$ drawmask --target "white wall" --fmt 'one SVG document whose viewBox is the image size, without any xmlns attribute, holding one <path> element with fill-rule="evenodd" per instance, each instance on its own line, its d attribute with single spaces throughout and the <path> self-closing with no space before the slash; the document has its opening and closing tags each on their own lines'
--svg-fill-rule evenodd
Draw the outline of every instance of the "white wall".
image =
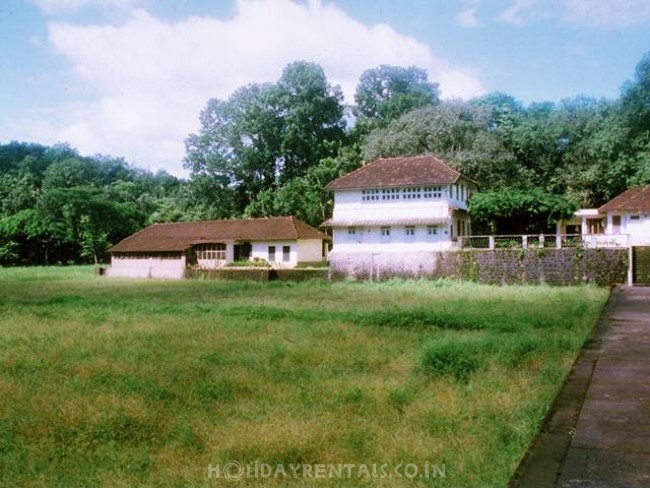
<svg viewBox="0 0 650 488">
<path fill-rule="evenodd" d="M 319 262 L 324 261 L 323 252 L 323 241 L 320 239 L 306 239 L 298 241 L 298 262 Z"/>
<path fill-rule="evenodd" d="M 136 278 L 182 279 L 184 276 L 186 265 L 185 257 L 174 259 L 146 258 L 141 259 L 125 258 L 117 258 L 113 256 L 111 259 L 111 265 L 107 270 L 107 276 L 113 277 Z"/>
<path fill-rule="evenodd" d="M 323 261 L 322 252 L 322 239 L 307 239 L 309 240 L 289 241 L 279 241 L 253 242 L 251 258 L 263 259 L 270 262 L 268 251 L 269 246 L 275 246 L 276 251 L 274 263 L 276 267 L 294 267 L 301 262 L 312 262 Z M 284 261 L 283 246 L 290 246 L 290 260 Z"/>
<path fill-rule="evenodd" d="M 347 228 L 333 228 L 333 246 L 332 253 L 339 252 L 349 253 L 358 252 L 366 253 L 371 252 L 388 252 L 392 253 L 446 250 L 455 247 L 456 243 L 451 241 L 450 228 L 450 222 L 436 226 L 437 235 L 429 235 L 427 226 L 415 226 L 415 236 L 406 235 L 406 226 L 390 226 L 390 236 L 381 236 L 381 227 L 355 227 L 356 235 L 350 235 Z"/>
<path fill-rule="evenodd" d="M 450 216 L 450 207 L 467 210 L 467 199 L 470 191 L 475 191 L 472 184 L 462 179 L 457 185 L 442 186 L 442 194 L 440 198 L 424 198 L 424 190 L 421 191 L 421 199 L 404 199 L 400 189 L 400 198 L 383 200 L 382 189 L 379 190 L 378 200 L 363 200 L 363 190 L 344 190 L 336 191 L 334 195 L 334 203 L 333 220 L 363 219 L 372 220 L 378 219 L 423 218 L 446 218 Z"/>
<path fill-rule="evenodd" d="M 348 191 L 335 191 L 333 220 L 345 220 L 364 219 L 369 220 L 411 218 L 425 218 L 442 219 L 449 216 L 449 203 L 446 199 L 419 200 L 363 201 L 361 190 L 352 190 Z"/>
<path fill-rule="evenodd" d="M 270 262 L 268 251 L 269 246 L 275 246 L 276 251 L 274 263 L 279 267 L 295 267 L 298 261 L 297 246 L 297 241 L 268 241 L 266 242 L 252 242 L 252 248 L 251 259 L 263 259 Z M 284 261 L 283 250 L 284 246 L 290 246 L 290 258 L 288 261 Z"/>
<path fill-rule="evenodd" d="M 638 213 L 607 213 L 607 225 L 605 231 L 607 235 L 618 234 L 629 234 L 630 245 L 634 246 L 645 245 L 650 245 L 650 214 Z M 613 216 L 618 214 L 621 218 L 621 224 L 618 230 L 613 227 Z M 638 219 L 633 219 L 633 216 L 638 216 Z"/>
</svg>

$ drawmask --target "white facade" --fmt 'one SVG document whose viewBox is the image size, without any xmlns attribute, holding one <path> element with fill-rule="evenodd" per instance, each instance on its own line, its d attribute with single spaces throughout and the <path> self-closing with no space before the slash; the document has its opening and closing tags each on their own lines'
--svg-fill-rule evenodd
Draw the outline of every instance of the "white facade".
<svg viewBox="0 0 650 488">
<path fill-rule="evenodd" d="M 334 207 L 333 216 L 329 223 L 333 230 L 333 253 L 353 252 L 376 253 L 386 252 L 391 253 L 447 250 L 456 247 L 456 237 L 471 234 L 470 222 L 467 213 L 467 201 L 475 186 L 468 181 L 461 178 L 455 185 L 415 186 L 388 188 L 371 188 L 352 190 L 337 190 L 334 194 Z"/>
<path fill-rule="evenodd" d="M 143 253 L 137 253 L 143 255 L 125 255 L 113 254 L 111 258 L 111 265 L 107 270 L 107 276 L 114 277 L 168 279 L 183 279 L 188 260 L 184 254 L 176 253 L 171 257 L 161 257 L 156 254 L 147 255 Z M 273 268 L 293 268 L 302 263 L 315 263 L 324 261 L 322 239 L 302 239 L 298 240 L 251 242 L 250 260 L 260 259 L 268 262 Z M 234 243 L 223 243 L 224 250 L 209 251 L 208 258 L 204 258 L 206 251 L 196 253 L 196 267 L 203 269 L 214 269 L 225 266 L 234 260 Z"/>
<path fill-rule="evenodd" d="M 574 215 L 572 219 L 558 223 L 557 228 L 558 234 L 581 234 L 584 244 L 590 247 L 613 247 L 646 246 L 650 245 L 650 213 L 638 211 L 615 211 L 603 213 L 599 213 L 598 209 L 579 209 Z"/>
<path fill-rule="evenodd" d="M 251 258 L 264 260 L 270 263 L 272 267 L 279 268 L 292 268 L 296 266 L 300 263 L 312 263 L 324 261 L 323 252 L 322 240 L 318 239 L 305 239 L 296 241 L 276 241 L 256 242 L 252 243 L 252 249 Z"/>
<path fill-rule="evenodd" d="M 185 256 L 170 258 L 152 257 L 123 257 L 111 256 L 111 266 L 107 269 L 106 274 L 111 277 L 134 278 L 173 279 L 180 279 L 184 277 L 186 265 L 186 260 Z"/>
<path fill-rule="evenodd" d="M 616 235 L 625 235 L 629 236 L 629 245 L 634 246 L 645 246 L 650 245 L 650 214 L 639 212 L 631 212 L 625 211 L 623 212 L 608 212 L 606 216 L 605 234 L 613 236 Z"/>
</svg>

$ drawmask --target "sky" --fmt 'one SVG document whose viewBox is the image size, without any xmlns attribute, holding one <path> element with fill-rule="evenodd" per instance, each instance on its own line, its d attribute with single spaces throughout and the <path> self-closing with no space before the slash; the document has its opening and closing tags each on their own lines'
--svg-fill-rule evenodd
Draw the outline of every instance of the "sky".
<svg viewBox="0 0 650 488">
<path fill-rule="evenodd" d="M 45 144 L 68 143 L 84 155 L 102 154 L 125 158 L 130 163 L 152 171 L 165 170 L 177 176 L 187 176 L 183 167 L 184 139 L 199 128 L 199 113 L 210 98 L 226 99 L 236 88 L 247 84 L 276 81 L 287 64 L 300 59 L 322 65 L 331 84 L 340 86 L 351 104 L 361 72 L 384 64 L 425 68 L 431 81 L 439 82 L 442 98 L 466 99 L 497 91 L 511 95 L 524 103 L 558 101 L 580 95 L 616 99 L 624 83 L 633 78 L 635 66 L 650 48 L 650 0 L 0 0 L 0 144 L 15 140 Z"/>
</svg>

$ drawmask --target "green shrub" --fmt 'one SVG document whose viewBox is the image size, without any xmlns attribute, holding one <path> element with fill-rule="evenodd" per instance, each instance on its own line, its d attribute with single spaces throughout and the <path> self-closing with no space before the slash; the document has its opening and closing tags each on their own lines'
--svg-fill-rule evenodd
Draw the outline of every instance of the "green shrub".
<svg viewBox="0 0 650 488">
<path fill-rule="evenodd" d="M 251 260 L 245 260 L 233 261 L 227 264 L 227 267 L 270 267 L 269 263 L 265 259 L 255 258 Z"/>
<path fill-rule="evenodd" d="M 432 310 L 424 308 L 416 308 L 412 309 L 382 309 L 377 311 L 356 313 L 351 314 L 350 318 L 352 322 L 362 325 L 372 325 L 388 327 L 410 328 L 427 327 L 437 327 L 442 329 L 459 330 L 468 329 L 470 330 L 483 328 L 483 324 L 477 321 L 461 317 L 457 314 Z"/>
<path fill-rule="evenodd" d="M 425 345 L 420 364 L 423 371 L 427 374 L 435 377 L 442 376 L 451 376 L 459 381 L 466 382 L 471 374 L 482 368 L 485 362 L 485 340 L 481 338 L 463 338 L 444 337 L 437 340 L 431 341 Z"/>
</svg>

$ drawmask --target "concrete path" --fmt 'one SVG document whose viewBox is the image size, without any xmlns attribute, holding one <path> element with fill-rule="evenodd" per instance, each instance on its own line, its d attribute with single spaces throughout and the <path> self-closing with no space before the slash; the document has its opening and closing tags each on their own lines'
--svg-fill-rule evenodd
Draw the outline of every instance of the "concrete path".
<svg viewBox="0 0 650 488">
<path fill-rule="evenodd" d="M 510 486 L 524 488 L 617 488 L 650 487 L 650 288 L 621 287 L 614 290 L 592 335 L 575 364 L 539 436 L 519 468 Z"/>
</svg>

